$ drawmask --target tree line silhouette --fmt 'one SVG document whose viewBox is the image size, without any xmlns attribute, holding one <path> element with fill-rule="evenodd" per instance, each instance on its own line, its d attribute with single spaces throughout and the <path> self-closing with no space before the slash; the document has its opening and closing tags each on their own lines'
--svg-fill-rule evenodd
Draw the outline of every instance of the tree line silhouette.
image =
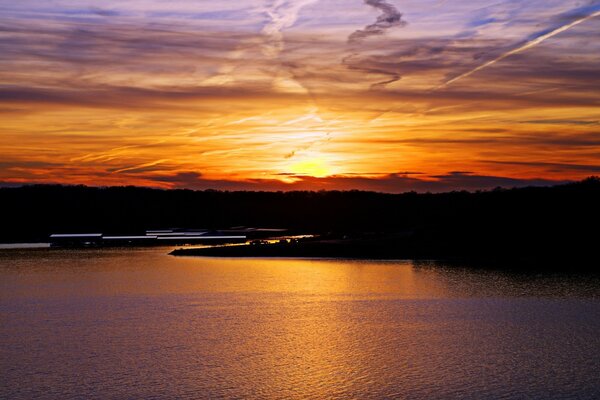
<svg viewBox="0 0 600 400">
<path fill-rule="evenodd" d="M 278 192 L 165 190 L 137 187 L 102 187 L 43 185 L 33 185 L 14 188 L 0 188 L 0 205 L 3 215 L 0 242 L 45 241 L 51 233 L 73 233 L 96 232 L 119 234 L 139 234 L 148 229 L 173 228 L 199 228 L 220 229 L 236 226 L 275 228 L 288 228 L 291 233 L 310 233 L 325 234 L 329 237 L 378 238 L 399 238 L 396 243 L 411 249 L 409 253 L 423 257 L 474 255 L 580 255 L 588 259 L 593 256 L 599 240 L 600 178 L 591 177 L 582 181 L 549 187 L 533 187 L 472 192 L 462 191 L 435 194 L 410 192 L 402 194 L 392 194 L 358 191 L 308 191 Z"/>
</svg>

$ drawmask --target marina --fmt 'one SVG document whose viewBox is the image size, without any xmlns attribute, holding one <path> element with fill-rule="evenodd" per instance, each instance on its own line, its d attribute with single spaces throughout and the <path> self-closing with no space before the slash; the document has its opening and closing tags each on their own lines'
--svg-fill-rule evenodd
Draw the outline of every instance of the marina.
<svg viewBox="0 0 600 400">
<path fill-rule="evenodd" d="M 242 243 L 252 239 L 261 239 L 284 233 L 286 229 L 236 227 L 222 230 L 198 229 L 186 229 L 180 228 L 153 230 L 146 230 L 144 234 L 139 235 L 133 234 L 106 234 L 94 232 L 90 233 L 54 233 L 49 236 L 50 247 L 100 247 L 159 246 L 206 244 L 219 244 Z"/>
</svg>

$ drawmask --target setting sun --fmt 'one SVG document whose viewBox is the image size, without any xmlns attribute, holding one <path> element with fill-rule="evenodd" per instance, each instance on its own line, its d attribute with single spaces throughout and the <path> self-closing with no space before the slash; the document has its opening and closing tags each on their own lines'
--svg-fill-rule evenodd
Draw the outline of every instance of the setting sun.
<svg viewBox="0 0 600 400">
<path fill-rule="evenodd" d="M 299 175 L 315 177 L 319 178 L 324 177 L 331 175 L 331 171 L 329 167 L 325 161 L 321 158 L 310 158 L 303 161 L 298 162 L 292 165 L 291 165 L 290 169 L 292 173 Z"/>
</svg>

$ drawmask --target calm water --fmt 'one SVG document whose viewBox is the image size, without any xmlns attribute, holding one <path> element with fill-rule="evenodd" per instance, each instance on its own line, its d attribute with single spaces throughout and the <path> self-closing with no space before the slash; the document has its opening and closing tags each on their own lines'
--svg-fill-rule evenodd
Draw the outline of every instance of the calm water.
<svg viewBox="0 0 600 400">
<path fill-rule="evenodd" d="M 426 398 L 469 399 L 504 398 L 587 399 L 600 398 L 600 283 L 596 278 L 526 276 L 419 265 L 410 262 L 177 258 L 166 255 L 167 249 L 61 251 L 44 249 L 30 250 L 0 250 L 0 398 L 5 399 L 86 399 L 307 398 Z"/>
</svg>

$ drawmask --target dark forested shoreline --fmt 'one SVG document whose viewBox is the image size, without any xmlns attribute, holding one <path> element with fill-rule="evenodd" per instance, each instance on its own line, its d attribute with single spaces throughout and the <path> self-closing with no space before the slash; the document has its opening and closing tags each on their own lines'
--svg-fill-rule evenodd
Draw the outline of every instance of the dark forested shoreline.
<svg viewBox="0 0 600 400">
<path fill-rule="evenodd" d="M 533 187 L 475 192 L 423 193 L 390 194 L 358 191 L 240 192 L 176 190 L 164 190 L 134 187 L 112 187 L 102 188 L 81 186 L 35 185 L 12 188 L 0 188 L 0 206 L 3 212 L 0 242 L 46 241 L 50 233 L 67 232 L 141 233 L 148 229 L 173 227 L 219 229 L 236 226 L 287 228 L 290 233 L 322 234 L 335 239 L 349 238 L 360 241 L 385 241 L 387 248 L 403 247 L 403 253 L 420 257 L 468 256 L 475 255 L 499 257 L 512 255 L 558 257 L 570 256 L 587 258 L 594 257 L 599 237 L 600 179 L 589 178 L 583 181 L 550 187 Z"/>
</svg>

